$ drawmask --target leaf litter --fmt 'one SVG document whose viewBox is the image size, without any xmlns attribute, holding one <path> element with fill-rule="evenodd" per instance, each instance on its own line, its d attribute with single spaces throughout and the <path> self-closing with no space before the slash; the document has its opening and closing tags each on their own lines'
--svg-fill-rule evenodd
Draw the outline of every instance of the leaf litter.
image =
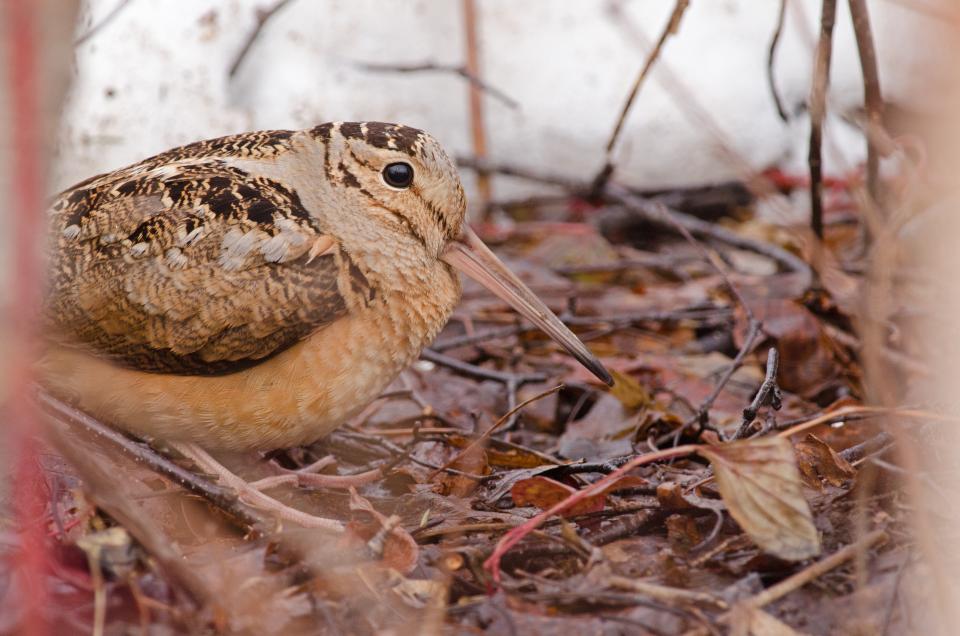
<svg viewBox="0 0 960 636">
<path fill-rule="evenodd" d="M 125 484 L 119 494 L 199 579 L 193 591 L 152 556 L 149 537 L 85 499 L 82 472 L 61 461 L 45 468 L 52 495 L 45 521 L 57 559 L 50 575 L 61 611 L 53 620 L 68 630 L 102 621 L 114 632 L 154 623 L 181 630 L 208 626 L 231 633 L 459 633 L 463 630 L 610 633 L 800 633 L 836 628 L 844 622 L 823 610 L 827 601 L 871 604 L 849 557 L 762 604 L 756 599 L 856 545 L 874 559 L 906 550 L 887 535 L 903 522 L 899 486 L 893 479 L 862 485 L 864 468 L 894 461 L 877 413 L 863 406 L 853 317 L 816 297 L 770 260 L 752 253 L 729 258 L 724 277 L 685 241 L 660 231 L 633 240 L 631 226 L 615 227 L 600 205 L 584 225 L 520 222 L 486 237 L 518 273 L 599 355 L 617 379 L 609 392 L 495 299 L 467 281 L 463 303 L 433 346 L 440 355 L 422 359 L 360 415 L 324 440 L 260 457 L 227 457 L 233 470 L 251 482 L 301 469 L 329 455 L 320 475 L 354 475 L 380 469 L 384 476 L 353 489 L 286 484 L 270 491 L 283 502 L 304 512 L 340 519 L 347 528 L 342 537 L 273 519 L 254 525 L 236 517 L 234 509 L 186 492 L 145 465 L 87 439 L 79 442 Z M 761 404 L 754 421 L 743 422 L 743 413 L 765 379 L 782 391 L 782 409 Z M 765 351 L 776 347 L 781 361 L 774 378 L 765 378 Z M 882 541 L 858 534 L 855 518 L 867 519 L 867 532 L 886 532 Z M 539 210 L 543 221 L 561 219 L 571 208 Z M 760 321 L 759 337 L 747 343 L 750 320 Z M 879 580 L 892 595 L 894 581 L 888 576 Z"/>
</svg>

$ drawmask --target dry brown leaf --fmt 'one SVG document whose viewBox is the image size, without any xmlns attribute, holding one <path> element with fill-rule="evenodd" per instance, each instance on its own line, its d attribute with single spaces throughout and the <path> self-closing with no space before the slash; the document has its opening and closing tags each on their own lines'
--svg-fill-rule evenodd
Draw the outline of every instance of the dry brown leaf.
<svg viewBox="0 0 960 636">
<path fill-rule="evenodd" d="M 829 485 L 836 487 L 842 486 L 845 481 L 852 478 L 856 473 L 853 467 L 826 443 L 812 434 L 808 434 L 805 439 L 795 446 L 798 466 L 805 483 L 811 487 L 818 490 L 822 489 L 822 481 L 826 481 Z"/>
<path fill-rule="evenodd" d="M 402 573 L 408 573 L 416 566 L 419 555 L 419 548 L 412 536 L 402 527 L 394 526 L 390 530 L 383 545 L 381 564 Z M 388 522 L 388 518 L 373 508 L 372 504 L 365 498 L 358 494 L 355 489 L 350 488 L 350 509 L 367 515 L 366 520 L 357 514 L 347 526 L 346 541 L 352 540 L 367 542 L 380 532 Z"/>
<path fill-rule="evenodd" d="M 535 476 L 515 482 L 511 489 L 511 496 L 517 506 L 533 505 L 543 509 L 548 509 L 578 491 L 574 488 L 563 483 L 544 476 Z M 648 485 L 647 480 L 637 476 L 626 475 L 611 483 L 604 491 L 582 500 L 560 514 L 565 517 L 571 517 L 592 512 L 603 510 L 606 499 L 606 494 L 617 490 Z"/>
<path fill-rule="evenodd" d="M 704 447 L 697 451 L 711 462 L 722 498 L 732 516 L 761 549 L 782 559 L 796 561 L 816 556 L 821 550 L 819 536 L 813 522 L 809 506 L 802 493 L 802 482 L 791 444 L 785 438 L 772 437 L 740 442 L 710 448 Z"/>
<path fill-rule="evenodd" d="M 728 615 L 731 636 L 802 636 L 802 633 L 798 632 L 791 627 L 759 608 L 753 607 L 746 603 L 739 603 L 733 607 Z"/>
<path fill-rule="evenodd" d="M 610 393 L 621 402 L 624 407 L 631 410 L 635 410 L 650 404 L 651 398 L 649 394 L 643 386 L 634 378 L 626 374 L 620 373 L 614 369 L 610 372 L 614 380 L 614 384 L 610 389 Z"/>
</svg>

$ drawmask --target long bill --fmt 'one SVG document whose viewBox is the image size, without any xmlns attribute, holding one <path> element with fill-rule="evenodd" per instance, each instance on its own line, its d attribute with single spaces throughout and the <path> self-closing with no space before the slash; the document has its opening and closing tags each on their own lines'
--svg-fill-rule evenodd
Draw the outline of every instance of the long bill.
<svg viewBox="0 0 960 636">
<path fill-rule="evenodd" d="M 500 261 L 469 227 L 464 227 L 461 238 L 448 244 L 442 257 L 447 262 L 485 287 L 531 321 L 559 344 L 600 380 L 609 386 L 613 384 L 611 375 L 575 334 L 571 332 L 549 308 Z"/>
</svg>

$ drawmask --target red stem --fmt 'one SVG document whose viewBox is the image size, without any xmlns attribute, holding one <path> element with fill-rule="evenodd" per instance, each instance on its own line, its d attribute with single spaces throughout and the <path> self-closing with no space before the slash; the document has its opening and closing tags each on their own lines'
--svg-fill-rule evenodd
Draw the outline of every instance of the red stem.
<svg viewBox="0 0 960 636">
<path fill-rule="evenodd" d="M 570 508 L 580 501 L 601 493 L 613 482 L 635 468 L 647 463 L 679 457 L 696 452 L 700 447 L 696 445 L 685 445 L 663 450 L 637 457 L 617 470 L 585 488 L 574 493 L 552 507 L 506 533 L 496 545 L 492 554 L 484 563 L 484 568 L 490 570 L 495 582 L 500 583 L 500 561 L 505 553 L 551 517 Z"/>
<path fill-rule="evenodd" d="M 46 578 L 48 559 L 45 544 L 46 495 L 39 464 L 35 409 L 31 399 L 33 350 L 35 330 L 33 321 L 39 305 L 40 265 L 37 252 L 40 216 L 43 209 L 43 183 L 41 107 L 37 37 L 39 4 L 30 0 L 4 0 L 0 24 L 7 26 L 3 39 L 7 46 L 9 90 L 5 92 L 9 100 L 11 117 L 10 181 L 11 185 L 10 216 L 13 232 L 14 269 L 11 273 L 12 299 L 8 325 L 12 329 L 10 367 L 9 432 L 14 465 L 14 503 L 22 546 L 15 558 L 20 575 L 21 597 L 26 605 L 19 633 L 38 636 L 50 633 L 43 611 L 48 605 Z"/>
</svg>

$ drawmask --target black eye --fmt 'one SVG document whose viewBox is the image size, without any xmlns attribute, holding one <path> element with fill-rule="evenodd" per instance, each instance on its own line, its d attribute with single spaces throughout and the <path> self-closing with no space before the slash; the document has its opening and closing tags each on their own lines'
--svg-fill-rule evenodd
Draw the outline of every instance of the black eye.
<svg viewBox="0 0 960 636">
<path fill-rule="evenodd" d="M 383 169 L 382 173 L 384 180 L 389 186 L 397 188 L 407 188 L 412 184 L 414 177 L 414 172 L 413 168 L 410 164 L 403 162 L 396 162 L 388 165 Z"/>
</svg>

